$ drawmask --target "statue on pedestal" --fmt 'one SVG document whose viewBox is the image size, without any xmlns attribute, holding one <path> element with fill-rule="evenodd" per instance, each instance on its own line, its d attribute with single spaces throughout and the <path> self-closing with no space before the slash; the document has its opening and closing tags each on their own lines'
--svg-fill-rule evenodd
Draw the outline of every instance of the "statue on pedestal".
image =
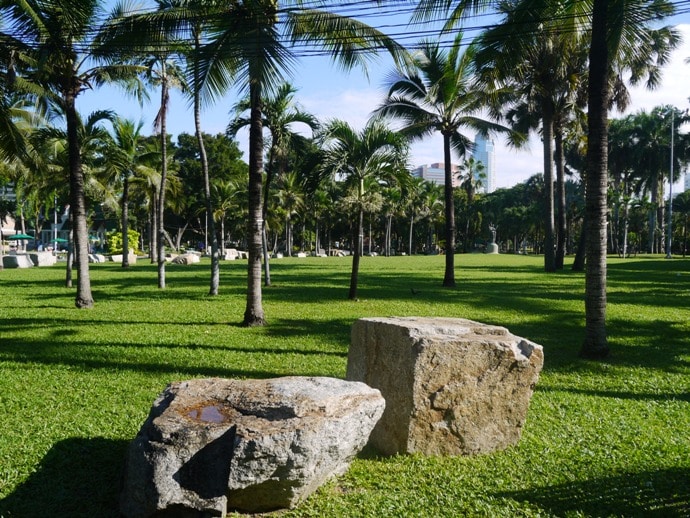
<svg viewBox="0 0 690 518">
<path fill-rule="evenodd" d="M 489 229 L 491 233 L 491 243 L 487 247 L 486 254 L 498 254 L 498 246 L 496 243 L 496 233 L 497 227 L 492 223 L 489 224 Z"/>
</svg>

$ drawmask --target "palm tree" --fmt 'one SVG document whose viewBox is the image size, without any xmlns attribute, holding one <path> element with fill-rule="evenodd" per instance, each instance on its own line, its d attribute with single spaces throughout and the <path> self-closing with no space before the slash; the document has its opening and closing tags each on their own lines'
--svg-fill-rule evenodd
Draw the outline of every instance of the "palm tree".
<svg viewBox="0 0 690 518">
<path fill-rule="evenodd" d="M 677 216 L 682 217 L 683 239 L 682 256 L 686 258 L 687 248 L 688 226 L 690 222 L 690 191 L 686 190 L 678 195 L 673 200 L 673 211 Z"/>
<path fill-rule="evenodd" d="M 70 204 L 74 227 L 74 246 L 78 277 L 75 305 L 79 308 L 88 308 L 93 306 L 88 260 L 88 228 L 86 216 L 84 176 L 79 135 L 79 118 L 76 107 L 76 100 L 84 90 L 112 81 L 132 87 L 134 78 L 139 69 L 127 64 L 113 62 L 110 50 L 94 46 L 93 36 L 98 30 L 101 17 L 101 2 L 97 0 L 26 0 L 21 2 L 4 2 L 0 7 L 0 15 L 6 22 L 1 36 L 5 46 L 30 58 L 35 65 L 30 70 L 22 71 L 23 78 L 41 90 L 41 94 L 60 107 L 66 121 L 69 163 Z"/>
<path fill-rule="evenodd" d="M 208 68 L 209 74 L 207 83 L 215 92 L 224 91 L 238 78 L 250 98 L 249 157 L 249 213 L 247 228 L 249 260 L 248 265 L 247 302 L 244 318 L 245 326 L 262 325 L 266 322 L 261 301 L 262 205 L 263 138 L 262 129 L 262 99 L 265 92 L 270 92 L 283 82 L 297 56 L 294 44 L 303 43 L 321 45 L 335 59 L 348 68 L 365 63 L 381 47 L 398 56 L 402 49 L 383 33 L 359 21 L 327 10 L 304 7 L 293 9 L 279 8 L 277 0 L 260 0 L 233 3 L 231 16 L 226 13 L 214 19 L 211 29 Z"/>
<path fill-rule="evenodd" d="M 406 73 L 394 72 L 388 82 L 388 96 L 377 110 L 378 114 L 402 121 L 402 133 L 412 139 L 421 139 L 434 132 L 440 132 L 443 138 L 445 177 L 445 221 L 446 259 L 443 286 L 455 287 L 454 257 L 456 232 L 453 196 L 452 149 L 462 158 L 472 146 L 470 139 L 461 133 L 461 129 L 470 129 L 485 135 L 491 132 L 508 132 L 515 143 L 521 140 L 519 136 L 502 125 L 483 119 L 480 115 L 482 109 L 492 105 L 495 96 L 474 84 L 474 60 L 477 48 L 471 45 L 461 53 L 462 36 L 460 32 L 448 52 L 444 52 L 439 41 L 423 41 L 418 52 L 413 57 L 413 66 Z"/>
<path fill-rule="evenodd" d="M 587 239 L 586 248 L 585 301 L 585 338 L 580 355 L 589 358 L 602 358 L 608 356 L 609 352 L 606 330 L 606 267 L 608 114 L 612 80 L 616 63 L 631 70 L 631 83 L 639 82 L 646 77 L 648 87 L 654 87 L 659 79 L 659 69 L 667 62 L 670 52 L 678 43 L 677 33 L 667 27 L 653 30 L 648 27 L 649 21 L 661 19 L 673 11 L 672 3 L 664 1 L 650 1 L 594 0 L 591 21 L 592 32 L 589 56 L 588 111 L 588 140 L 586 166 L 586 193 L 585 222 Z"/>
<path fill-rule="evenodd" d="M 293 124 L 305 124 L 311 131 L 315 131 L 319 125 L 315 117 L 302 109 L 295 101 L 294 96 L 296 89 L 288 83 L 283 83 L 273 92 L 262 99 L 262 125 L 270 132 L 270 141 L 266 171 L 266 176 L 263 188 L 262 242 L 265 274 L 265 285 L 270 286 L 270 267 L 266 231 L 266 223 L 269 211 L 269 194 L 274 178 L 280 179 L 287 170 L 290 153 L 304 147 L 304 137 L 294 132 Z M 251 111 L 251 100 L 247 97 L 236 104 L 233 111 L 238 115 L 229 124 L 227 130 L 228 136 L 235 137 L 239 129 L 250 125 L 251 119 L 243 115 Z"/>
<path fill-rule="evenodd" d="M 461 163 L 459 175 L 460 187 L 465 191 L 467 198 L 467 208 L 465 238 L 465 252 L 469 252 L 470 232 L 470 224 L 473 205 L 475 195 L 478 189 L 482 187 L 486 178 L 485 168 L 483 162 L 477 162 L 472 156 Z"/>
<path fill-rule="evenodd" d="M 158 269 L 158 287 L 164 289 L 166 285 L 165 272 L 165 232 L 164 217 L 166 205 L 166 198 L 168 175 L 168 148 L 167 117 L 170 106 L 170 89 L 177 87 L 183 90 L 186 88 L 183 78 L 183 74 L 172 50 L 168 47 L 164 46 L 146 61 L 146 75 L 148 83 L 160 87 L 160 105 L 154 121 L 154 130 L 159 136 L 161 159 L 161 177 L 156 205 L 157 210 L 156 217 L 157 234 L 156 239 L 156 254 Z"/>
<path fill-rule="evenodd" d="M 114 118 L 113 112 L 106 110 L 100 110 L 90 114 L 84 121 L 78 113 L 76 122 L 79 147 L 80 168 L 82 175 L 85 208 L 87 200 L 104 199 L 107 194 L 108 189 L 102 180 L 103 174 L 103 157 L 107 154 L 107 150 L 112 144 L 111 136 L 103 125 L 105 121 L 113 122 Z M 50 168 L 56 175 L 58 181 L 64 181 L 70 177 L 71 157 L 68 144 L 69 140 L 69 132 L 63 128 L 52 126 L 46 126 L 35 129 L 30 138 L 34 148 L 40 148 L 52 145 L 54 154 L 51 158 L 53 163 Z M 68 258 L 66 265 L 66 287 L 72 287 L 73 277 L 73 265 L 78 259 L 74 257 L 76 248 L 75 244 L 76 236 L 74 211 L 70 205 L 69 212 L 71 229 Z"/>
<path fill-rule="evenodd" d="M 122 192 L 121 199 L 121 222 L 123 249 L 122 268 L 129 268 L 129 248 L 128 232 L 129 226 L 129 207 L 130 183 L 141 167 L 141 163 L 146 161 L 146 157 L 142 148 L 143 142 L 141 133 L 143 122 L 135 123 L 134 121 L 117 117 L 113 123 L 113 146 L 107 147 L 106 166 L 109 174 L 121 188 Z"/>
<path fill-rule="evenodd" d="M 355 201 L 357 214 L 356 225 L 356 242 L 353 252 L 353 259 L 349 293 L 349 300 L 357 299 L 358 274 L 363 241 L 363 220 L 365 209 L 366 180 L 397 182 L 404 182 L 409 175 L 406 170 L 408 147 L 404 137 L 386 126 L 382 120 L 372 118 L 361 131 L 357 131 L 344 121 L 334 120 L 325 125 L 322 136 L 324 151 L 324 168 L 335 178 L 343 178 L 356 193 Z"/>
<path fill-rule="evenodd" d="M 214 211 L 213 218 L 221 223 L 221 241 L 220 248 L 223 253 L 225 252 L 226 218 L 228 213 L 232 213 L 239 214 L 243 205 L 242 198 L 244 194 L 241 183 L 234 179 L 220 179 L 214 178 L 212 184 L 212 194 L 214 197 Z"/>
<path fill-rule="evenodd" d="M 477 59 L 482 79 L 494 88 L 498 85 L 508 85 L 515 93 L 514 108 L 509 110 L 509 119 L 522 130 L 533 129 L 540 120 L 543 149 L 543 169 L 546 199 L 544 218 L 545 239 L 544 246 L 544 267 L 546 272 L 554 272 L 559 265 L 562 269 L 563 241 L 559 240 L 560 256 L 557 260 L 555 253 L 554 153 L 554 138 L 558 137 L 555 148 L 560 152 L 556 160 L 558 183 L 559 215 L 564 213 L 564 176 L 562 145 L 563 126 L 579 100 L 585 62 L 584 28 L 577 22 L 587 8 L 586 2 L 551 1 L 540 4 L 541 9 L 535 9 L 535 2 L 521 0 L 501 4 L 502 22 L 481 35 Z M 559 236 L 565 234 L 564 219 L 559 218 Z"/>
<path fill-rule="evenodd" d="M 408 254 L 413 256 L 413 246 L 414 224 L 419 218 L 423 210 L 425 193 L 431 182 L 427 182 L 423 179 L 418 177 L 412 177 L 403 189 L 403 196 L 405 208 L 405 212 L 409 217 Z"/>
</svg>

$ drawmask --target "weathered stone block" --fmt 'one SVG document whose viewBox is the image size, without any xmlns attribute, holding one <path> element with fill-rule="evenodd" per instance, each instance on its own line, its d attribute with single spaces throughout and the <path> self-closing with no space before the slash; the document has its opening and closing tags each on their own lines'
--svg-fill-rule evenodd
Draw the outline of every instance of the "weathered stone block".
<svg viewBox="0 0 690 518">
<path fill-rule="evenodd" d="M 46 251 L 42 251 L 38 252 L 33 252 L 29 253 L 29 257 L 35 266 L 51 266 L 57 263 L 57 257 L 50 252 Z"/>
<path fill-rule="evenodd" d="M 126 517 L 171 516 L 224 516 L 227 509 L 255 512 L 294 507 L 331 477 L 344 473 L 354 457 L 364 446 L 385 405 L 379 391 L 360 383 L 330 378 L 286 377 L 266 380 L 200 379 L 171 384 L 156 401 L 147 420 L 129 448 L 124 488 L 121 499 L 121 511 Z"/>
<path fill-rule="evenodd" d="M 24 254 L 18 254 L 14 255 L 6 255 L 2 257 L 3 263 L 3 268 L 30 268 L 34 266 L 34 264 L 29 256 Z"/>
<path fill-rule="evenodd" d="M 502 449 L 518 442 L 525 421 L 531 396 L 543 364 L 543 350 L 541 346 L 511 334 L 507 329 L 462 319 L 409 317 L 405 318 L 368 318 L 357 320 L 353 326 L 347 369 L 347 379 L 360 381 L 380 390 L 386 401 L 386 410 L 371 435 L 371 443 L 385 454 L 420 452 L 429 455 L 470 455 Z"/>
<path fill-rule="evenodd" d="M 191 253 L 186 253 L 175 257 L 171 260 L 173 264 L 177 264 L 188 265 L 200 263 L 201 259 L 199 255 Z"/>
</svg>

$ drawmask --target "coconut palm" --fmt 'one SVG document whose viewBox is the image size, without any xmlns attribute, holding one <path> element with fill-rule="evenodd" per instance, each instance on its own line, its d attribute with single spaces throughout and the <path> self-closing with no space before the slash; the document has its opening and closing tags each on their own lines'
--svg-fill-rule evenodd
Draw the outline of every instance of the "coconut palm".
<svg viewBox="0 0 690 518">
<path fill-rule="evenodd" d="M 585 29 L 578 21 L 587 9 L 586 3 L 554 0 L 540 4 L 541 9 L 534 9 L 534 1 L 517 0 L 502 3 L 500 7 L 503 17 L 500 23 L 482 34 L 479 40 L 480 50 L 477 56 L 478 65 L 482 79 L 490 85 L 509 85 L 514 92 L 516 106 L 509 110 L 509 119 L 522 129 L 534 129 L 540 121 L 543 147 L 543 169 L 546 198 L 544 220 L 545 237 L 544 248 L 544 268 L 548 273 L 562 267 L 564 219 L 559 217 L 560 257 L 555 256 L 554 139 L 558 135 L 557 150 L 562 151 L 556 159 L 558 186 L 559 214 L 565 214 L 564 175 L 562 148 L 562 133 L 564 125 L 580 100 L 581 87 L 586 58 Z"/>
<path fill-rule="evenodd" d="M 296 89 L 288 83 L 283 83 L 273 92 L 262 99 L 262 125 L 270 132 L 270 140 L 266 170 L 266 176 L 263 188 L 262 242 L 264 262 L 265 282 L 266 287 L 270 285 L 270 267 L 266 231 L 266 222 L 269 216 L 269 194 L 274 178 L 280 179 L 287 169 L 290 154 L 304 147 L 304 137 L 296 133 L 293 125 L 300 124 L 307 126 L 312 132 L 318 128 L 318 122 L 315 117 L 302 109 L 295 101 L 294 96 Z M 227 130 L 228 136 L 235 137 L 238 131 L 242 128 L 250 125 L 251 121 L 248 115 L 251 109 L 251 100 L 247 97 L 237 103 L 234 108 L 236 116 L 229 124 Z M 288 249 L 288 256 L 292 253 Z"/>
<path fill-rule="evenodd" d="M 419 50 L 413 57 L 412 65 L 407 72 L 394 72 L 387 83 L 388 95 L 376 112 L 381 115 L 402 121 L 402 134 L 412 139 L 421 139 L 435 132 L 440 132 L 443 138 L 445 177 L 445 226 L 446 256 L 443 286 L 455 287 L 454 259 L 456 234 L 453 196 L 452 149 L 461 158 L 472 146 L 471 140 L 460 132 L 464 129 L 486 135 L 492 132 L 504 132 L 509 134 L 515 143 L 521 140 L 520 136 L 504 126 L 481 117 L 481 110 L 493 104 L 496 99 L 495 95 L 477 87 L 474 74 L 474 60 L 477 48 L 471 45 L 461 52 L 463 35 L 459 32 L 452 47 L 445 53 L 440 41 L 423 41 L 419 46 Z"/>
<path fill-rule="evenodd" d="M 5 22 L 0 37 L 6 47 L 29 58 L 34 67 L 20 72 L 24 80 L 35 86 L 47 98 L 60 107 L 66 121 L 69 163 L 70 206 L 73 220 L 75 257 L 78 273 L 78 280 L 75 304 L 78 308 L 88 308 L 93 306 L 88 263 L 88 229 L 86 216 L 84 172 L 81 157 L 81 144 L 79 140 L 79 118 L 75 101 L 84 90 L 112 81 L 132 87 L 139 68 L 122 62 L 114 62 L 108 49 L 96 48 L 93 37 L 98 31 L 102 13 L 100 0 L 26 0 L 21 2 L 1 2 L 0 7 L 0 16 Z"/>
<path fill-rule="evenodd" d="M 682 255 L 685 259 L 687 251 L 688 231 L 688 226 L 690 223 L 690 191 L 686 190 L 676 196 L 673 200 L 673 210 L 675 215 L 682 221 L 683 235 Z"/>
<path fill-rule="evenodd" d="M 130 245 L 128 240 L 130 192 L 130 183 L 147 158 L 143 149 L 143 139 L 141 133 L 143 122 L 136 123 L 132 120 L 116 117 L 113 123 L 113 145 L 106 149 L 106 166 L 107 173 L 121 189 L 121 223 L 123 250 L 122 254 L 123 258 L 121 264 L 124 269 L 129 267 L 128 253 Z"/>
<path fill-rule="evenodd" d="M 355 191 L 356 213 L 356 242 L 353 252 L 353 259 L 349 293 L 348 298 L 354 301 L 357 297 L 358 277 L 363 238 L 363 220 L 365 209 L 364 205 L 366 192 L 365 187 L 367 180 L 395 182 L 404 182 L 409 176 L 405 168 L 407 160 L 408 148 L 405 138 L 399 133 L 388 128 L 382 120 L 372 118 L 362 130 L 357 131 L 344 121 L 334 120 L 325 125 L 322 136 L 324 151 L 324 169 L 336 178 L 342 178 Z"/>
<path fill-rule="evenodd" d="M 606 332 L 606 267 L 608 111 L 611 94 L 611 78 L 617 70 L 626 68 L 631 71 L 631 83 L 639 82 L 645 79 L 650 88 L 659 82 L 660 69 L 668 60 L 670 52 L 678 43 L 677 33 L 669 28 L 651 29 L 648 23 L 673 13 L 672 2 L 654 1 L 593 0 L 591 23 L 592 32 L 589 56 L 588 109 L 588 131 L 585 222 L 587 239 L 586 250 L 585 299 L 586 335 L 580 355 L 590 358 L 602 358 L 610 354 Z"/>
<path fill-rule="evenodd" d="M 465 252 L 469 252 L 470 238 L 470 225 L 475 195 L 480 187 L 481 188 L 486 180 L 486 174 L 484 165 L 481 161 L 477 162 L 472 156 L 461 163 L 458 175 L 460 183 L 460 188 L 465 192 L 466 196 L 467 209 L 466 214 L 465 243 Z"/>
<path fill-rule="evenodd" d="M 361 22 L 328 10 L 300 5 L 300 9 L 290 9 L 290 3 L 280 6 L 277 0 L 253 0 L 228 3 L 222 2 L 190 2 L 172 12 L 146 13 L 138 17 L 146 26 L 136 25 L 127 21 L 119 25 L 115 33 L 132 35 L 144 41 L 161 43 L 161 34 L 175 32 L 182 38 L 189 37 L 189 20 L 195 17 L 205 21 L 206 46 L 203 59 L 198 62 L 202 75 L 203 92 L 210 102 L 236 85 L 250 98 L 249 159 L 249 213 L 247 225 L 249 259 L 248 264 L 247 303 L 244 318 L 245 326 L 263 325 L 265 321 L 261 298 L 262 206 L 263 141 L 262 126 L 262 97 L 283 83 L 292 70 L 300 43 L 319 45 L 346 68 L 364 64 L 383 47 L 396 55 L 402 54 L 400 47 L 384 34 Z"/>
</svg>

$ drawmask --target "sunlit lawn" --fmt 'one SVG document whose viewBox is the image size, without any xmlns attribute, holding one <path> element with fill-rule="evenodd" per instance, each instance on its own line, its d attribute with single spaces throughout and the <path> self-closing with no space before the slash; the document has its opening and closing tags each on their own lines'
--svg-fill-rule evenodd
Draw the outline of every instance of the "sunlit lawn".
<svg viewBox="0 0 690 518">
<path fill-rule="evenodd" d="M 583 274 L 566 271 L 545 275 L 540 257 L 457 255 L 457 289 L 441 288 L 444 257 L 363 258 L 358 301 L 347 301 L 350 258 L 283 259 L 271 262 L 273 285 L 263 291 L 268 327 L 248 329 L 239 326 L 245 307 L 246 261 L 222 263 L 221 296 L 208 298 L 209 264 L 167 267 L 167 290 L 156 289 L 156 267 L 141 261 L 126 272 L 115 264 L 91 265 L 95 309 L 79 311 L 73 307 L 74 290 L 62 287 L 63 266 L 0 272 L 0 517 L 72 516 L 115 517 L 125 450 L 144 420 L 154 399 L 170 381 L 196 377 L 218 376 L 238 378 L 295 375 L 344 376 L 351 323 L 359 317 L 405 315 L 463 317 L 503 326 L 544 346 L 546 360 L 520 444 L 505 451 L 472 458 L 381 457 L 367 449 L 346 475 L 323 488 L 289 516 L 690 516 L 690 260 L 649 257 L 610 259 L 608 327 L 612 357 L 604 362 L 581 361 L 577 356 L 584 334 Z"/>
</svg>

